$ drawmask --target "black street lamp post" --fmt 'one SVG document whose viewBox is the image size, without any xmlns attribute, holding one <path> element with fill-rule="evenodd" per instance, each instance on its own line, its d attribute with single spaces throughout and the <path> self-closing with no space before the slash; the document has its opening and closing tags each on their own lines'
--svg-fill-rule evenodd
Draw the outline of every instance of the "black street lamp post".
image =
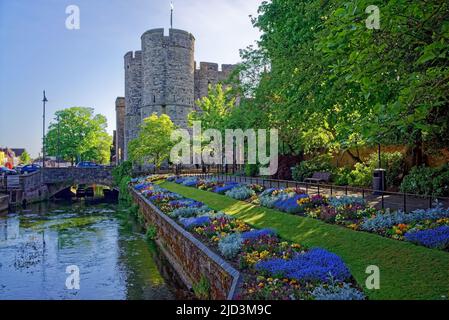
<svg viewBox="0 0 449 320">
<path fill-rule="evenodd" d="M 42 144 L 43 164 L 43 168 L 45 168 L 45 158 L 46 154 L 45 153 L 45 116 L 46 102 L 48 102 L 47 97 L 46 99 L 45 89 L 43 92 L 43 101 L 42 99 L 43 105 L 43 129 Z"/>
<path fill-rule="evenodd" d="M 57 118 L 58 128 L 57 126 L 58 134 L 58 143 L 57 150 L 58 148 L 57 155 L 57 163 L 58 169 L 60 166 L 60 118 L 58 113 Z"/>
</svg>

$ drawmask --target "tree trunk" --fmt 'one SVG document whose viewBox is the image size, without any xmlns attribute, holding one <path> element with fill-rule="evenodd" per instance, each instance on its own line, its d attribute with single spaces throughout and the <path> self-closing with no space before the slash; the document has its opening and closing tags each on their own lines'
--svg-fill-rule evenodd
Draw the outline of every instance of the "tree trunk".
<svg viewBox="0 0 449 320">
<path fill-rule="evenodd" d="M 424 164 L 425 164 L 425 162 L 423 150 L 423 147 L 422 134 L 420 130 L 417 134 L 416 138 L 414 139 L 414 143 L 411 151 L 412 159 L 412 166 L 420 166 Z"/>
<path fill-rule="evenodd" d="M 348 148 L 347 150 L 345 150 L 351 158 L 353 160 L 358 163 L 362 163 L 363 161 L 361 159 L 358 155 L 354 155 Z"/>
</svg>

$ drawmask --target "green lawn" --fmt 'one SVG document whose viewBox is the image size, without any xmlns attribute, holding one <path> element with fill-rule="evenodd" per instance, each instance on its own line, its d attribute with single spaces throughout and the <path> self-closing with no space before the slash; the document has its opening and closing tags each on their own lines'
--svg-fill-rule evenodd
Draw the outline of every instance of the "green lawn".
<svg viewBox="0 0 449 320">
<path fill-rule="evenodd" d="M 449 253 L 417 246 L 410 243 L 389 239 L 373 234 L 355 231 L 309 218 L 301 217 L 253 205 L 224 196 L 164 181 L 161 186 L 171 191 L 176 192 L 186 197 L 201 201 L 216 210 L 220 210 L 239 218 L 256 227 L 261 228 L 267 227 L 274 228 L 283 238 L 312 247 L 318 246 L 329 250 L 341 256 L 360 285 L 364 287 L 367 275 L 365 271 L 368 265 L 377 265 L 380 269 L 380 290 L 364 290 L 370 299 L 441 299 L 449 296 Z"/>
</svg>

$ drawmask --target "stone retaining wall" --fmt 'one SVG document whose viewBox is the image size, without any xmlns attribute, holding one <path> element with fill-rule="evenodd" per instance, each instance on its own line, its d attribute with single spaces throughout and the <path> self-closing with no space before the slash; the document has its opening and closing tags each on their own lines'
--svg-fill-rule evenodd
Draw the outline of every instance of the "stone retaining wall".
<svg viewBox="0 0 449 320">
<path fill-rule="evenodd" d="M 222 300 L 227 299 L 229 300 L 235 297 L 240 279 L 240 273 L 228 263 L 208 248 L 191 234 L 185 230 L 169 217 L 163 213 L 144 197 L 134 190 L 130 189 L 134 201 L 144 215 L 146 220 L 157 227 L 158 235 L 158 242 L 162 247 L 163 251 L 168 255 L 168 260 L 172 262 L 174 269 L 181 268 L 179 271 L 181 278 L 184 278 L 187 286 L 198 283 L 202 276 L 206 277 L 210 284 L 210 295 L 212 299 Z"/>
</svg>

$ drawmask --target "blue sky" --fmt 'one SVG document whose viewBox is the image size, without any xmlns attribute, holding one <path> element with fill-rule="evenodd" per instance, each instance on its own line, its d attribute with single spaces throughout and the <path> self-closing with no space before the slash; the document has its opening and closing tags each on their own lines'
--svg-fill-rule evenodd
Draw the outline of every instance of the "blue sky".
<svg viewBox="0 0 449 320">
<path fill-rule="evenodd" d="M 124 95 L 123 55 L 128 51 L 140 49 L 140 35 L 148 29 L 160 27 L 169 28 L 170 1 L 165 0 L 0 0 L 0 147 L 26 148 L 33 156 L 37 156 L 41 148 L 42 124 L 42 89 L 47 90 L 47 126 L 56 110 L 74 106 L 94 107 L 96 113 L 104 114 L 108 120 L 108 130 L 111 134 L 115 127 L 114 98 Z M 258 31 L 251 26 L 249 15 L 257 15 L 257 9 L 262 0 L 174 0 L 174 27 L 191 32 L 196 37 L 195 60 L 222 63 L 235 63 L 239 61 L 238 50 L 254 43 L 259 37 Z M 80 9 L 80 30 L 69 30 L 65 28 L 66 8 L 70 5 L 77 5 Z"/>
</svg>

